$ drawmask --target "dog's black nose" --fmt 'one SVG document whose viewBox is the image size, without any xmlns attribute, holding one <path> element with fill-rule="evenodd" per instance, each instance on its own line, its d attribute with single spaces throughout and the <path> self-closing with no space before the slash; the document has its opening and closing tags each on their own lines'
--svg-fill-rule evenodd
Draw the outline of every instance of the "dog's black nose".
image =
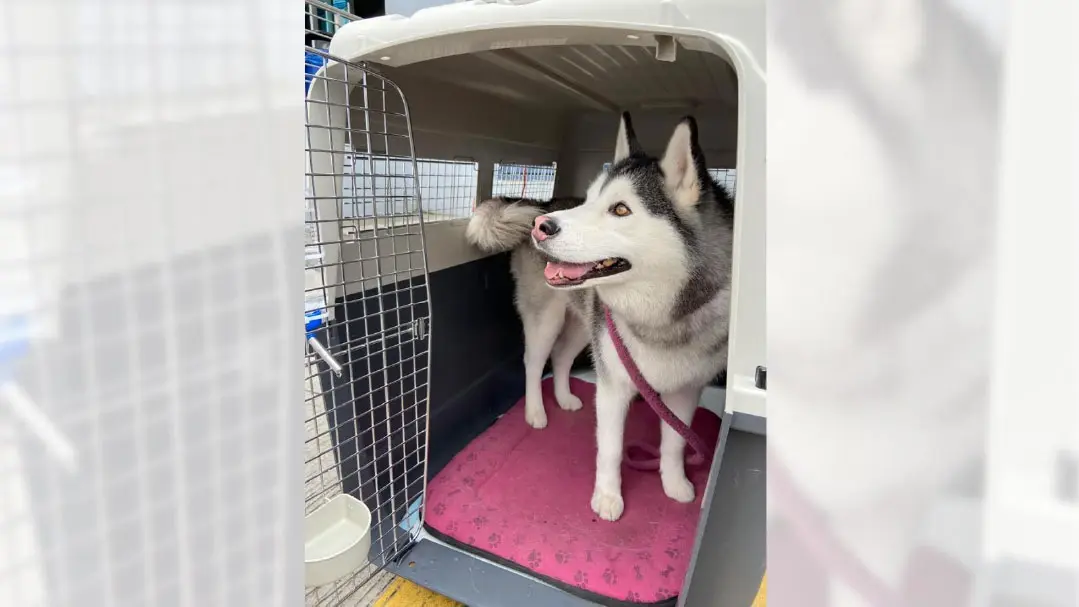
<svg viewBox="0 0 1079 607">
<path fill-rule="evenodd" d="M 552 219 L 546 218 L 537 226 L 539 231 L 546 236 L 549 237 L 556 235 L 560 230 L 560 226 Z"/>
</svg>

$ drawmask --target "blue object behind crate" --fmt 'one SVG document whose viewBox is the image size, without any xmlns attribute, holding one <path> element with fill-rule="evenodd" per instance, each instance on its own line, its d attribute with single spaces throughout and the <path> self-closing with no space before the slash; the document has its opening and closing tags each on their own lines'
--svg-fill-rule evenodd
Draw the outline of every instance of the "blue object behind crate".
<svg viewBox="0 0 1079 607">
<path fill-rule="evenodd" d="M 306 50 L 305 55 L 305 93 L 308 91 L 313 80 L 314 76 L 325 63 L 325 58 L 321 55 Z"/>
<path fill-rule="evenodd" d="M 325 317 L 324 310 L 318 309 L 305 312 L 305 326 L 306 338 L 308 339 L 315 336 L 316 331 L 323 325 L 324 315 Z"/>
<path fill-rule="evenodd" d="M 310 86 L 314 76 L 325 63 L 325 59 L 322 55 L 309 51 L 305 51 L 305 93 L 309 91 Z M 325 316 L 325 312 L 323 309 L 305 310 L 305 331 L 307 339 L 313 337 L 317 331 L 323 324 Z"/>
<path fill-rule="evenodd" d="M 417 529 L 420 521 L 420 509 L 422 497 L 416 499 L 409 507 L 405 518 L 399 523 L 399 527 L 406 532 Z"/>
<path fill-rule="evenodd" d="M 28 335 L 29 325 L 24 317 L 18 316 L 4 318 L 0 316 L 0 385 L 8 380 L 14 372 L 15 366 L 29 348 Z"/>
<path fill-rule="evenodd" d="M 350 12 L 348 0 L 333 0 L 332 5 L 339 10 L 346 12 Z M 334 20 L 337 27 L 342 27 L 351 21 L 339 15 L 335 15 Z"/>
</svg>

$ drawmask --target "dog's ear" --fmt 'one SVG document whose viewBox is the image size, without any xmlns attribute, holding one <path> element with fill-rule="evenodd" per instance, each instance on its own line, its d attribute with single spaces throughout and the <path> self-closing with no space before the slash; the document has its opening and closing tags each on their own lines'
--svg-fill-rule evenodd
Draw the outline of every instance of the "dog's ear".
<svg viewBox="0 0 1079 607">
<path fill-rule="evenodd" d="M 614 164 L 633 154 L 639 153 L 642 151 L 635 134 L 629 112 L 623 112 L 621 116 L 619 129 L 615 147 Z"/>
<path fill-rule="evenodd" d="M 668 192 L 675 204 L 680 207 L 693 207 L 700 201 L 703 187 L 700 175 L 706 170 L 703 166 L 703 154 L 699 146 L 697 125 L 693 116 L 687 116 L 676 126 L 660 164 Z"/>
</svg>

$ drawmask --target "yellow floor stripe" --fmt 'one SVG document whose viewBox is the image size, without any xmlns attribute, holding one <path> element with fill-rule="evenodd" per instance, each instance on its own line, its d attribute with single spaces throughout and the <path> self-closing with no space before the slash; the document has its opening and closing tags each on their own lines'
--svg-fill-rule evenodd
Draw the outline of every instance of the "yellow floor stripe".
<svg viewBox="0 0 1079 607">
<path fill-rule="evenodd" d="M 762 578 L 758 592 L 752 604 L 752 607 L 766 607 L 766 594 L 767 590 L 766 577 L 766 573 Z"/>
<path fill-rule="evenodd" d="M 464 607 L 463 605 L 402 578 L 398 577 L 387 587 L 376 601 L 373 607 Z"/>
<path fill-rule="evenodd" d="M 383 592 L 381 596 L 375 602 L 373 607 L 464 607 L 463 605 L 402 578 L 396 578 Z M 766 607 L 767 581 L 766 574 L 761 581 L 758 592 L 752 603 L 751 607 Z"/>
</svg>

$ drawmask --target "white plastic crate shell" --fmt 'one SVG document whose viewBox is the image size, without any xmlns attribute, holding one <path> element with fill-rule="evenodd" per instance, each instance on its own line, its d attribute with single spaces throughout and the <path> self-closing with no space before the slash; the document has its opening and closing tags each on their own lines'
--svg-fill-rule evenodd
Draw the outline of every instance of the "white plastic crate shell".
<svg viewBox="0 0 1079 607">
<path fill-rule="evenodd" d="M 463 2 L 437 6 L 417 11 L 409 17 L 393 15 L 349 23 L 334 35 L 328 52 L 347 61 L 381 64 L 392 70 L 504 50 L 534 58 L 546 50 L 565 49 L 564 63 L 586 72 L 591 71 L 583 54 L 611 45 L 634 49 L 632 67 L 648 74 L 660 62 L 645 60 L 643 55 L 654 55 L 663 35 L 675 37 L 679 61 L 683 54 L 702 53 L 725 58 L 737 77 L 737 112 L 735 160 L 723 168 L 737 167 L 735 252 L 739 261 L 733 272 L 727 395 L 728 410 L 764 416 L 765 394 L 753 383 L 756 367 L 767 363 L 764 345 L 764 227 L 767 207 L 764 199 L 765 41 L 761 3 L 742 0 L 679 0 L 640 0 L 581 2 L 574 0 L 537 0 L 525 3 Z M 644 107 L 652 87 L 616 87 L 607 80 L 608 105 L 589 96 L 580 106 L 593 110 L 614 112 L 620 107 Z M 675 87 L 698 80 L 683 78 L 672 80 Z M 400 82 L 406 95 L 412 93 L 406 83 Z M 611 75 L 595 73 L 593 81 Z M 686 93 L 696 94 L 689 83 Z M 579 193 L 579 179 L 572 186 Z"/>
</svg>

